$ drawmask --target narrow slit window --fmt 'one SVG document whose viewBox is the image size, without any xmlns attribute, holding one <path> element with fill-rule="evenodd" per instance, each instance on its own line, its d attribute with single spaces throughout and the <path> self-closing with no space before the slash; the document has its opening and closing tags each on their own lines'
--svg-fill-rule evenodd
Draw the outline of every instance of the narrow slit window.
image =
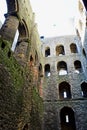
<svg viewBox="0 0 87 130">
<path fill-rule="evenodd" d="M 63 95 L 64 93 L 64 98 L 67 98 L 67 92 L 65 90 L 64 92 Z"/>
<path fill-rule="evenodd" d="M 69 123 L 69 116 L 67 115 L 65 116 L 66 120 L 66 123 Z"/>
</svg>

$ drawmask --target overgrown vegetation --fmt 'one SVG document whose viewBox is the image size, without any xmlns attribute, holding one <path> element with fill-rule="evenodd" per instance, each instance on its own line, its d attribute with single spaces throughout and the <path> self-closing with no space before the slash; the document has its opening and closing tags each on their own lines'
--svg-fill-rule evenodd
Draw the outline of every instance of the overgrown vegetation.
<svg viewBox="0 0 87 130">
<path fill-rule="evenodd" d="M 15 130 L 22 129 L 25 124 L 28 123 L 30 124 L 31 128 L 30 128 L 31 130 L 35 129 L 37 130 L 41 130 L 41 125 L 43 109 L 43 104 L 42 100 L 39 95 L 36 91 L 35 86 L 33 86 L 32 79 L 33 75 L 28 68 L 28 67 L 23 68 L 17 61 L 14 56 L 13 52 L 10 50 L 11 46 L 11 43 L 0 38 L 0 62 L 1 72 L 0 76 L 2 76 L 2 78 L 0 78 L 0 108 L 3 108 L 1 112 L 1 115 L 4 119 L 0 120 L 0 125 L 2 125 L 2 129 L 7 130 L 11 129 Z M 5 126 L 4 122 L 7 122 Z M 4 117 L 3 117 L 3 113 L 4 113 Z"/>
<path fill-rule="evenodd" d="M 0 50 L 0 63 L 4 65 L 10 74 L 12 80 L 15 87 L 15 89 L 20 89 L 23 84 L 24 81 L 23 76 L 24 72 L 22 71 L 24 71 L 22 67 L 21 69 L 21 67 L 17 62 L 15 58 L 14 59 L 13 54 L 11 50 L 9 50 L 9 43 L 6 41 L 2 41 L 4 40 L 0 39 L 0 47 L 1 45 Z M 1 44 L 4 44 L 4 48 L 2 48 L 3 45 Z M 11 55 L 8 55 L 9 54 Z"/>
<path fill-rule="evenodd" d="M 41 130 L 43 117 L 43 102 L 39 95 L 36 91 L 34 87 L 33 89 L 32 102 L 32 106 L 31 117 L 30 122 L 31 120 L 31 125 L 32 129 L 36 129 L 37 127 L 37 130 Z"/>
</svg>

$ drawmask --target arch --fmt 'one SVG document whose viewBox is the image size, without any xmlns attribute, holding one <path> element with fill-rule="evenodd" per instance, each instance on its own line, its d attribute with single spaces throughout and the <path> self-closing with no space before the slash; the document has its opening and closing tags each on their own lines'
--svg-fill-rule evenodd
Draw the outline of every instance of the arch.
<svg viewBox="0 0 87 130">
<path fill-rule="evenodd" d="M 77 59 L 74 63 L 75 71 L 75 73 L 79 73 L 82 72 L 82 66 L 80 61 L 78 60 Z"/>
<path fill-rule="evenodd" d="M 30 55 L 30 62 L 33 62 L 34 60 L 32 55 Z"/>
<path fill-rule="evenodd" d="M 23 18 L 21 23 L 19 23 L 18 32 L 19 30 L 19 40 L 26 38 L 28 38 L 29 34 L 28 35 L 28 30 L 25 20 L 24 22 Z"/>
<path fill-rule="evenodd" d="M 39 67 L 39 72 L 42 72 L 42 64 L 40 62 Z"/>
<path fill-rule="evenodd" d="M 43 77 L 43 71 L 42 64 L 40 62 L 38 70 L 39 72 L 40 77 Z"/>
<path fill-rule="evenodd" d="M 73 112 L 72 108 L 68 107 L 65 107 L 61 109 L 60 114 L 61 126 L 61 130 L 76 130 L 76 126 L 75 121 L 74 110 Z"/>
<path fill-rule="evenodd" d="M 30 67 L 33 67 L 34 65 L 34 59 L 32 55 L 32 53 L 29 58 L 29 63 Z"/>
<path fill-rule="evenodd" d="M 8 13 L 14 13 L 19 11 L 19 9 L 18 0 L 6 0 L 7 4 Z"/>
<path fill-rule="evenodd" d="M 50 72 L 50 65 L 48 64 L 46 64 L 45 67 L 44 71 L 45 69 L 45 76 L 48 77 L 49 77 L 51 73 Z"/>
<path fill-rule="evenodd" d="M 84 81 L 81 85 L 82 95 L 83 97 L 87 98 L 87 83 L 85 82 Z"/>
<path fill-rule="evenodd" d="M 50 47 L 46 47 L 45 52 L 45 57 L 51 56 L 50 55 Z"/>
<path fill-rule="evenodd" d="M 25 41 L 25 43 L 28 39 L 28 34 L 29 36 L 27 26 L 24 20 L 22 20 L 19 24 L 18 28 L 16 32 L 12 46 L 11 50 L 13 51 L 19 46 L 22 41 Z"/>
<path fill-rule="evenodd" d="M 57 56 L 61 55 L 65 55 L 64 46 L 62 45 L 58 45 L 60 46 L 56 46 L 56 54 Z"/>
<path fill-rule="evenodd" d="M 78 52 L 77 47 L 75 43 L 72 43 L 70 46 L 71 53 L 77 53 Z"/>
<path fill-rule="evenodd" d="M 60 83 L 59 86 L 59 95 L 60 99 L 70 99 L 71 97 L 71 92 L 69 83 L 68 83 L 64 81 L 65 82 Z"/>
<path fill-rule="evenodd" d="M 66 62 L 62 61 L 58 62 L 57 66 L 58 74 L 61 75 L 66 75 L 67 73 L 67 66 Z"/>
</svg>

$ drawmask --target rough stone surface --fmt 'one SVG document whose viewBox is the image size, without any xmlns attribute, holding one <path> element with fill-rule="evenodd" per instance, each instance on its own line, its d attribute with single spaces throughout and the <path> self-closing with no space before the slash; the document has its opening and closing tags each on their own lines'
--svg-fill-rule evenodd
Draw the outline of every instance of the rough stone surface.
<svg viewBox="0 0 87 130">
<path fill-rule="evenodd" d="M 41 71 L 39 68 L 40 64 L 42 64 L 42 61 L 40 49 L 40 44 L 41 44 L 34 19 L 34 14 L 31 7 L 29 0 L 16 0 L 6 0 L 7 4 L 8 10 L 7 14 L 5 14 L 6 19 L 0 31 L 0 130 L 41 130 L 42 124 L 43 102 L 41 97 L 40 97 L 41 77 L 40 78 Z M 19 35 L 16 39 L 14 50 L 12 50 L 12 48 L 17 31 L 18 31 Z"/>
<path fill-rule="evenodd" d="M 51 130 L 55 129 L 56 130 L 62 130 L 60 113 L 62 109 L 62 108 L 66 107 L 70 108 L 74 111 L 75 119 L 76 130 L 86 130 L 87 120 L 86 115 L 87 117 L 86 107 L 87 99 L 85 99 L 82 95 L 81 85 L 83 81 L 87 82 L 87 62 L 86 58 L 83 54 L 82 49 L 83 48 L 79 39 L 77 36 L 63 36 L 59 37 L 55 37 L 51 38 L 43 39 L 42 50 L 44 58 L 44 73 L 43 90 L 44 108 L 44 130 Z M 59 94 L 60 94 L 59 89 L 59 84 L 63 82 L 66 82 L 70 84 L 71 97 L 70 99 L 64 98 L 66 99 L 60 99 Z M 67 74 L 59 75 L 57 67 L 58 62 L 59 62 L 62 61 L 66 62 L 67 66 Z M 82 70 L 80 73 L 76 73 L 74 63 L 77 60 L 81 61 L 82 66 Z M 63 45 L 65 53 L 64 55 L 56 55 L 56 47 L 59 45 Z M 73 43 L 75 43 L 77 47 L 78 52 L 76 53 L 72 53 L 70 49 L 70 45 Z M 45 76 L 45 65 L 48 64 L 50 65 L 50 76 Z M 47 47 L 50 48 L 50 55 L 46 57 L 45 56 L 45 51 Z M 72 127 L 66 128 L 64 126 L 63 130 L 70 129 L 70 130 L 74 130 Z M 62 87 L 61 85 L 60 87 Z"/>
<path fill-rule="evenodd" d="M 31 7 L 29 0 L 6 0 L 8 10 L 6 15 L 5 13 L 5 21 L 0 30 L 0 130 L 87 130 L 87 97 L 84 97 L 82 91 L 81 85 L 84 81 L 87 88 L 87 27 L 87 19 L 86 12 L 83 12 L 83 18 L 82 15 L 81 10 L 79 10 L 80 16 L 78 19 L 78 24 L 76 27 L 78 33 L 74 37 L 73 35 L 48 38 L 40 40 L 36 24 L 34 20 L 34 14 Z M 82 30 L 79 24 L 79 19 L 83 23 Z M 78 0 L 78 4 L 82 3 L 82 0 Z M 80 6 L 84 8 L 84 3 Z M 87 90 L 85 87 L 85 92 L 87 95 Z M 11 49 L 14 45 L 14 50 Z M 49 49 L 47 52 L 47 48 Z"/>
</svg>

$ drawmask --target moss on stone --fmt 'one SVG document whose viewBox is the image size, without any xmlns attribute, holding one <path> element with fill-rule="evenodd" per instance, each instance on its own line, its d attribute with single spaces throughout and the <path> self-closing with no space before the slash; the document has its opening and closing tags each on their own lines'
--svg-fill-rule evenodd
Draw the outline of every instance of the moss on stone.
<svg viewBox="0 0 87 130">
<path fill-rule="evenodd" d="M 43 115 L 43 103 L 42 99 L 36 91 L 35 86 L 32 91 L 33 91 L 32 98 L 32 105 L 31 116 L 30 120 L 31 122 L 31 126 L 32 130 L 34 129 L 41 130 L 42 125 L 42 121 L 43 117 L 42 119 Z"/>
<path fill-rule="evenodd" d="M 15 87 L 15 89 L 20 89 L 23 84 L 24 80 L 23 75 L 24 72 L 22 71 L 24 71 L 22 67 L 21 69 L 21 67 L 16 60 L 13 55 L 12 51 L 10 50 L 9 49 L 9 43 L 6 41 L 2 41 L 1 39 L 0 43 L 0 47 L 2 43 L 6 45 L 5 46 L 4 48 L 0 48 L 1 49 L 0 52 L 1 52 L 0 55 L 0 63 L 4 65 L 10 74 L 11 78 L 13 82 L 13 84 Z M 8 55 L 9 51 L 11 51 L 11 53 L 10 58 Z"/>
<path fill-rule="evenodd" d="M 8 117 L 8 121 L 6 125 L 8 126 L 8 129 L 6 129 L 6 127 L 4 124 L 3 119 L 0 123 L 4 125 L 3 129 L 5 130 L 12 129 L 16 130 L 17 129 L 21 130 L 26 123 L 30 123 L 31 128 L 30 128 L 31 130 L 36 129 L 41 130 L 41 125 L 43 114 L 43 102 L 35 88 L 38 86 L 33 86 L 33 73 L 27 65 L 24 69 L 15 58 L 13 53 L 10 49 L 11 47 L 11 43 L 7 41 L 0 39 L 0 62 L 2 77 L 0 80 L 0 89 L 1 93 L 2 91 L 4 92 L 0 94 L 2 95 L 2 96 L 0 100 L 2 103 L 1 102 L 1 107 L 5 109 L 7 105 L 7 110 L 3 109 L 2 109 L 2 113 L 8 112 L 6 116 L 4 116 L 4 120 L 7 121 L 7 117 Z M 2 97 L 5 97 L 7 100 L 6 99 L 5 104 L 4 106 L 4 101 Z M 14 117 L 14 121 L 12 120 Z M 11 126 L 9 125 L 12 124 Z M 3 69 L 2 67 L 3 65 Z M 6 75 L 6 79 L 5 77 Z M 11 116 L 10 114 L 11 112 Z M 33 124 L 34 122 L 34 126 Z"/>
</svg>

